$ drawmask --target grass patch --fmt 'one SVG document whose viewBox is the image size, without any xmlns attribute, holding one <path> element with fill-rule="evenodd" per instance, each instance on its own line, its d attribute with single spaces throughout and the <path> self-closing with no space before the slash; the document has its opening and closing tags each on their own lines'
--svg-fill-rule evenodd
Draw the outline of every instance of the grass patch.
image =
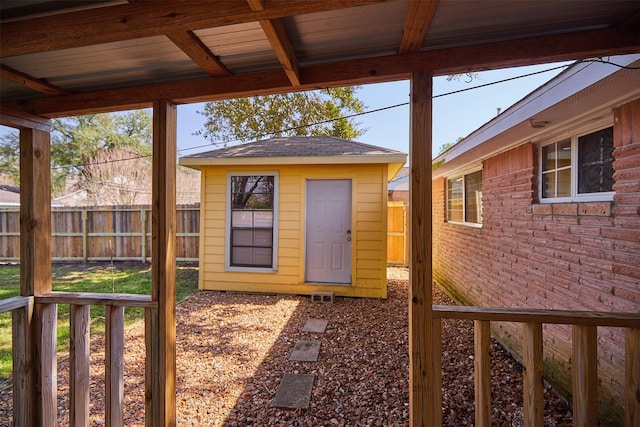
<svg viewBox="0 0 640 427">
<path fill-rule="evenodd" d="M 53 265 L 52 278 L 54 291 L 108 293 L 151 294 L 151 273 L 148 265 L 127 263 L 122 265 L 116 264 L 112 267 L 106 264 Z M 12 371 L 11 337 L 12 321 L 10 312 L 0 314 L 0 379 L 5 380 Z M 191 266 L 178 266 L 176 273 L 176 298 L 178 302 L 197 292 L 198 286 L 198 268 Z M 20 266 L 0 266 L 0 300 L 19 295 L 20 281 Z M 57 345 L 59 351 L 69 351 L 69 305 L 58 304 Z M 105 310 L 103 306 L 90 306 L 90 334 L 104 333 Z M 126 307 L 125 312 L 125 326 L 144 318 L 144 308 Z"/>
</svg>

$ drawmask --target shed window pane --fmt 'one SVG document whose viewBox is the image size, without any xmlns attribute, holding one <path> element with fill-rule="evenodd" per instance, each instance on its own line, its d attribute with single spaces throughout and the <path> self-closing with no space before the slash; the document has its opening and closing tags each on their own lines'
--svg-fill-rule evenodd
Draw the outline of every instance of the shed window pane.
<svg viewBox="0 0 640 427">
<path fill-rule="evenodd" d="M 240 175 L 230 177 L 230 183 L 231 191 L 230 195 L 231 215 L 230 246 L 230 265 L 234 266 L 267 268 L 273 266 L 273 256 L 274 198 L 275 192 L 274 185 L 275 181 L 274 176 L 248 176 Z"/>
</svg>

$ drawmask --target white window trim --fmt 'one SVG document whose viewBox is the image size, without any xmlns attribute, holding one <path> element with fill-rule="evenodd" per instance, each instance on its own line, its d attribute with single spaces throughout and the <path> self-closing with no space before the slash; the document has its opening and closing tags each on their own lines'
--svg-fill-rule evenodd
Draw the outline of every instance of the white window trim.
<svg viewBox="0 0 640 427">
<path fill-rule="evenodd" d="M 583 128 L 577 132 L 571 133 L 566 136 L 559 138 L 550 139 L 540 143 L 538 153 L 538 199 L 540 204 L 559 203 L 595 202 L 606 201 L 613 201 L 615 191 L 607 192 L 581 194 L 577 193 L 578 183 L 578 174 L 576 168 L 578 161 L 578 138 L 613 126 L 609 121 L 608 124 L 601 124 L 597 127 Z M 544 198 L 542 194 L 542 180 L 543 176 L 542 169 L 542 147 L 548 146 L 566 139 L 571 140 L 571 196 L 567 197 Z"/>
<path fill-rule="evenodd" d="M 483 167 L 476 167 L 471 169 L 467 169 L 445 178 L 445 219 L 447 223 L 465 226 L 475 228 L 482 228 L 483 223 L 478 223 L 462 221 L 453 221 L 448 219 L 448 201 L 449 199 L 448 194 L 449 184 L 449 180 L 459 178 L 479 171 L 483 171 Z M 463 183 L 463 217 L 466 217 L 465 207 L 466 193 L 466 188 Z M 484 182 L 484 175 L 483 180 Z"/>
<path fill-rule="evenodd" d="M 279 172 L 275 171 L 237 171 L 235 172 L 229 171 L 226 176 L 225 209 L 225 271 L 232 272 L 269 273 L 277 273 L 278 247 L 278 236 L 279 222 L 278 218 L 279 204 Z M 230 201 L 231 193 L 231 176 L 274 176 L 273 225 L 272 268 L 256 267 L 243 267 L 231 266 L 230 261 L 230 256 L 231 244 L 230 240 L 231 232 L 231 205 Z"/>
</svg>

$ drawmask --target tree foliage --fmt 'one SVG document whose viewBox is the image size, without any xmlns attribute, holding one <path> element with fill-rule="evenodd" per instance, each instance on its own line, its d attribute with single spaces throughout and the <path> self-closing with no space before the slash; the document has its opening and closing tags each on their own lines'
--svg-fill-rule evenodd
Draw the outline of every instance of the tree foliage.
<svg viewBox="0 0 640 427">
<path fill-rule="evenodd" d="M 367 129 L 359 129 L 359 123 L 346 116 L 363 112 L 366 107 L 355 95 L 359 87 L 344 87 L 305 92 L 260 96 L 210 102 L 206 104 L 204 110 L 199 113 L 206 117 L 205 129 L 198 132 L 215 145 L 226 145 L 233 141 L 248 141 L 275 136 L 329 135 L 347 139 L 354 139 L 363 134 Z"/>
<path fill-rule="evenodd" d="M 90 175 L 83 172 L 104 151 L 119 150 L 131 158 L 151 155 L 152 129 L 152 115 L 146 110 L 137 110 L 122 113 L 108 113 L 56 119 L 52 120 L 51 145 L 51 170 L 52 190 L 54 194 L 64 188 L 67 177 L 78 176 L 80 180 L 87 179 Z M 19 135 L 17 131 L 11 131 L 0 138 L 0 169 L 12 178 L 17 185 L 19 179 Z"/>
</svg>

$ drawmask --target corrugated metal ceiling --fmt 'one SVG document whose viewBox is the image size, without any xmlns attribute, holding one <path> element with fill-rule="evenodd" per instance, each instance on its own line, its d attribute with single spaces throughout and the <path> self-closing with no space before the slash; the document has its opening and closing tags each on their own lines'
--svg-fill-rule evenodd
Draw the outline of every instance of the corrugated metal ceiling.
<svg viewBox="0 0 640 427">
<path fill-rule="evenodd" d="M 399 51 L 405 32 L 412 31 L 406 18 L 427 2 L 398 0 L 353 7 L 337 6 L 335 10 L 301 13 L 304 4 L 278 20 L 284 28 L 284 40 L 276 40 L 265 33 L 261 22 L 240 17 L 233 24 L 194 29 L 193 34 L 204 49 L 200 54 L 213 56 L 222 66 L 221 74 L 241 75 L 271 70 L 287 69 L 282 57 L 286 51 L 295 66 L 306 67 L 364 58 L 387 57 L 391 60 Z M 18 78 L 6 79 L 7 72 L 76 93 L 156 83 L 208 78 L 209 74 L 165 35 L 160 34 L 149 37 L 138 37 L 132 32 L 126 40 L 2 57 L 1 62 L 5 78 L 0 79 L 0 95 L 2 103 L 52 95 L 33 90 L 33 85 L 21 84 Z M 440 0 L 426 35 L 419 39 L 423 51 L 553 34 L 558 34 L 597 28 L 613 28 L 630 17 L 640 15 L 640 1 L 606 0 L 509 1 L 505 0 L 478 1 Z M 57 14 L 78 8 L 78 2 L 33 0 L 19 2 L 3 0 L 0 4 L 4 26 L 21 22 L 21 14 L 56 18 L 66 16 Z M 136 8 L 148 2 L 94 1 L 82 3 L 82 8 L 103 7 Z M 272 0 L 264 6 L 287 7 L 287 2 Z M 121 18 L 134 20 L 135 15 Z M 181 31 L 173 27 L 166 31 Z M 74 13 L 93 12 L 86 10 Z"/>
</svg>

